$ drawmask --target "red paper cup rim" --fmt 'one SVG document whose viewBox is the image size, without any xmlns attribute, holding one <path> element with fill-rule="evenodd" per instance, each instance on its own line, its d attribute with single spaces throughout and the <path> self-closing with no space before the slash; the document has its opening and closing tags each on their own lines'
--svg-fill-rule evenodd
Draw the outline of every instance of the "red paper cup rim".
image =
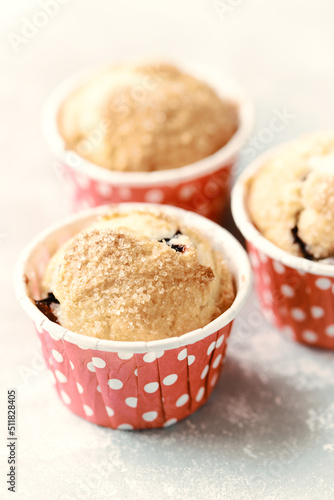
<svg viewBox="0 0 334 500">
<path fill-rule="evenodd" d="M 17 298 L 22 307 L 38 328 L 46 330 L 57 340 L 63 339 L 77 345 L 82 348 L 112 352 L 125 351 L 135 353 L 143 353 L 170 350 L 192 344 L 208 336 L 224 327 L 233 320 L 244 304 L 250 292 L 252 281 L 252 274 L 247 254 L 240 243 L 227 231 L 217 224 L 197 214 L 175 207 L 164 205 L 141 203 L 122 203 L 102 206 L 86 210 L 66 218 L 50 227 L 36 236 L 33 240 L 22 252 L 16 266 L 14 276 L 14 285 Z M 96 217 L 113 209 L 120 211 L 130 211 L 134 209 L 147 209 L 150 208 L 179 218 L 190 227 L 194 227 L 209 238 L 214 248 L 222 252 L 228 266 L 233 273 L 237 290 L 236 297 L 230 308 L 213 321 L 204 327 L 185 334 L 179 337 L 147 342 L 141 341 L 135 342 L 104 340 L 86 336 L 70 331 L 48 319 L 35 305 L 27 293 L 25 277 L 27 263 L 38 247 L 50 237 L 62 234 L 69 228 L 74 226 L 75 230 L 79 230 L 93 221 Z"/>
<path fill-rule="evenodd" d="M 246 167 L 238 179 L 232 191 L 231 198 L 231 207 L 234 220 L 244 238 L 261 251 L 273 259 L 279 261 L 287 266 L 295 269 L 303 273 L 308 273 L 316 275 L 334 277 L 334 265 L 308 260 L 302 257 L 295 256 L 279 248 L 263 236 L 256 228 L 251 220 L 246 206 L 247 182 L 264 163 L 278 154 L 295 141 L 290 141 L 270 149 L 260 155 Z"/>
<path fill-rule="evenodd" d="M 47 142 L 58 161 L 64 163 L 77 172 L 100 181 L 126 186 L 130 185 L 147 186 L 176 183 L 198 177 L 214 171 L 218 168 L 232 160 L 243 145 L 251 130 L 254 122 L 254 110 L 253 105 L 241 86 L 222 72 L 214 68 L 210 68 L 200 63 L 192 63 L 182 60 L 173 60 L 172 62 L 193 75 L 205 80 L 217 91 L 220 96 L 230 98 L 237 102 L 239 109 L 239 128 L 229 142 L 222 148 L 212 155 L 194 163 L 176 169 L 148 172 L 121 172 L 111 171 L 90 162 L 73 151 L 67 150 L 64 141 L 60 135 L 57 124 L 57 116 L 60 105 L 71 92 L 86 80 L 87 76 L 98 70 L 111 65 L 94 66 L 84 69 L 68 78 L 53 91 L 46 102 L 42 115 L 42 130 Z"/>
</svg>

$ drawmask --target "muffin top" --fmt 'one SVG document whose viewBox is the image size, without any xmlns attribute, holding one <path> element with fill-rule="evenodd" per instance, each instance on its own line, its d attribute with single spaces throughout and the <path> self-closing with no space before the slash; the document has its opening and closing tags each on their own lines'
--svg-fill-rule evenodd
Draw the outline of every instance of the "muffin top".
<svg viewBox="0 0 334 500">
<path fill-rule="evenodd" d="M 327 131 L 304 136 L 290 144 L 276 155 L 268 160 L 248 182 L 248 207 L 251 218 L 258 229 L 266 238 L 279 247 L 295 255 L 314 260 L 326 259 L 334 256 L 334 131 Z"/>
<path fill-rule="evenodd" d="M 66 328 L 85 335 L 104 339 L 128 341 L 149 341 L 178 336 L 206 325 L 231 306 L 235 296 L 232 277 L 222 258 L 196 230 L 185 227 L 177 220 L 166 216 L 157 210 L 148 210 L 125 213 L 113 212 L 101 218 L 66 242 L 52 257 L 44 274 L 43 289 L 45 294 L 53 294 L 58 305 L 52 305 L 52 312 L 60 324 Z"/>
<path fill-rule="evenodd" d="M 193 77 L 168 64 L 159 63 L 138 65 L 125 64 L 111 67 L 95 74 L 84 84 L 76 90 L 62 103 L 58 116 L 58 127 L 67 149 L 73 150 L 83 157 L 95 164 L 114 171 L 152 171 L 178 168 L 193 163 L 214 153 L 226 144 L 237 130 L 238 124 L 237 106 L 230 101 L 222 100 L 208 84 Z"/>
</svg>

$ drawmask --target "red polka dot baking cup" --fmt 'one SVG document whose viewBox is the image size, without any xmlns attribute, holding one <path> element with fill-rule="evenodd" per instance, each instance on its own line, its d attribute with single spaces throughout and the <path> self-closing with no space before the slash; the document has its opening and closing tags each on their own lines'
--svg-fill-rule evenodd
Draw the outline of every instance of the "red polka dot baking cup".
<svg viewBox="0 0 334 500">
<path fill-rule="evenodd" d="M 167 427 L 188 416 L 206 402 L 217 382 L 222 369 L 228 339 L 234 318 L 243 306 L 251 287 L 251 270 L 247 254 L 237 240 L 223 228 L 199 215 L 170 206 L 152 205 L 165 213 L 178 217 L 185 225 L 196 228 L 212 242 L 213 247 L 222 253 L 234 277 L 236 290 L 236 299 L 228 310 L 205 327 L 178 337 L 150 342 L 127 342 L 103 340 L 74 333 L 51 321 L 36 307 L 30 297 L 38 299 L 40 295 L 40 283 L 51 255 L 71 236 L 94 221 L 98 215 L 110 210 L 111 206 L 94 208 L 72 216 L 36 237 L 21 255 L 15 271 L 15 287 L 19 302 L 35 324 L 51 379 L 63 403 L 76 414 L 96 424 L 119 429 L 137 429 Z M 114 205 L 117 210 L 126 211 L 146 207 L 147 204 L 131 204 Z"/>
<path fill-rule="evenodd" d="M 292 255 L 274 245 L 260 234 L 251 221 L 247 212 L 246 203 L 246 187 L 247 181 L 265 161 L 270 156 L 278 152 L 280 148 L 276 148 L 267 153 L 262 155 L 245 170 L 238 180 L 232 192 L 232 213 L 237 226 L 245 238 L 254 274 L 255 285 L 263 311 L 268 319 L 288 337 L 304 344 L 329 349 L 334 349 L 334 265 L 315 262 Z"/>
<path fill-rule="evenodd" d="M 152 172 L 122 172 L 112 171 L 93 164 L 74 152 L 67 150 L 58 129 L 57 118 L 59 107 L 65 98 L 92 72 L 91 68 L 67 80 L 53 92 L 46 104 L 43 115 L 43 130 L 47 141 L 57 161 L 55 169 L 69 194 L 75 211 L 108 203 L 131 202 L 143 202 L 169 204 L 193 211 L 216 221 L 220 221 L 230 195 L 230 183 L 233 166 L 253 124 L 253 107 L 240 86 L 219 71 L 197 64 L 190 64 L 183 61 L 176 61 L 176 65 L 209 83 L 222 97 L 230 99 L 237 103 L 239 111 L 239 128 L 230 141 L 216 153 L 195 163 L 176 169 Z"/>
</svg>

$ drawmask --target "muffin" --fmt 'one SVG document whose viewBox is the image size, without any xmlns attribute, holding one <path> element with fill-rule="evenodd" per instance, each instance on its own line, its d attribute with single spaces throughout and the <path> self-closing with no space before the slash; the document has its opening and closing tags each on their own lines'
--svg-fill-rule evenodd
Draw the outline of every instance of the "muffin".
<svg viewBox="0 0 334 500">
<path fill-rule="evenodd" d="M 61 106 L 58 115 L 58 124 L 59 130 L 68 150 L 74 151 L 91 162 L 107 169 L 122 172 L 146 172 L 173 169 L 196 162 L 218 151 L 232 138 L 238 127 L 238 111 L 235 103 L 222 98 L 206 83 L 188 74 L 169 64 L 159 63 L 155 64 L 122 64 L 104 69 L 95 74 L 67 97 Z"/>
<path fill-rule="evenodd" d="M 66 79 L 50 94 L 43 111 L 43 133 L 57 162 L 57 171 L 68 194 L 74 211 L 111 203 L 132 202 L 157 203 L 176 206 L 202 215 L 220 223 L 230 196 L 230 181 L 234 165 L 253 124 L 253 106 L 242 88 L 221 70 L 198 63 L 175 59 L 175 65 L 163 63 L 130 64 L 126 62 L 121 64 L 83 71 Z"/>
<path fill-rule="evenodd" d="M 248 166 L 237 181 L 232 194 L 232 213 L 238 227 L 245 238 L 255 277 L 255 284 L 263 311 L 269 320 L 286 336 L 304 344 L 334 350 L 334 310 L 333 306 L 334 274 L 333 258 L 334 254 L 334 131 L 314 133 L 265 153 Z"/>
<path fill-rule="evenodd" d="M 250 267 L 246 253 L 238 241 L 223 228 L 200 216 L 175 207 L 140 204 L 121 204 L 116 206 L 95 208 L 70 217 L 38 235 L 22 254 L 16 267 L 15 278 L 16 295 L 23 309 L 34 322 L 50 377 L 62 401 L 73 413 L 95 424 L 122 430 L 167 427 L 190 415 L 206 402 L 216 385 L 223 367 L 227 344 L 233 321 L 247 298 L 251 285 Z M 93 327 L 86 329 L 77 316 L 82 316 Z M 146 313 L 152 322 L 152 327 L 148 328 Z M 132 340 L 109 340 L 110 336 Z M 66 325 L 77 327 L 76 331 L 68 330 Z M 212 322 L 190 331 L 215 317 Z M 160 336 L 166 336 L 158 340 L 144 341 Z M 120 297 L 127 299 L 125 304 L 120 303 Z M 131 321 L 135 322 L 136 330 L 132 328 Z M 115 321 L 117 329 L 108 321 Z M 134 341 L 136 334 L 142 340 Z"/>
<path fill-rule="evenodd" d="M 220 254 L 212 249 L 208 241 L 195 230 L 188 228 L 178 220 L 153 210 L 136 210 L 129 213 L 112 212 L 78 233 L 61 247 L 52 257 L 46 269 L 43 282 L 44 299 L 37 301 L 37 305 L 49 314 L 49 318 L 72 331 L 102 339 L 126 341 L 157 340 L 181 335 L 205 326 L 230 307 L 235 297 L 232 276 Z"/>
<path fill-rule="evenodd" d="M 327 259 L 334 256 L 334 132 L 330 131 L 305 136 L 290 144 L 276 155 L 268 160 L 254 175 L 249 181 L 248 194 L 248 208 L 252 220 L 260 232 L 269 240 L 280 248 L 294 255 L 316 260 Z"/>
</svg>

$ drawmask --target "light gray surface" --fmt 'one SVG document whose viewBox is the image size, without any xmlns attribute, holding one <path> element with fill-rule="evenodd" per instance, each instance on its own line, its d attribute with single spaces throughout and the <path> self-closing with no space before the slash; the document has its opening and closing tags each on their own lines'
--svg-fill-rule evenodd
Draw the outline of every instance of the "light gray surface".
<svg viewBox="0 0 334 500">
<path fill-rule="evenodd" d="M 255 102 L 258 116 L 252 144 L 243 154 L 240 170 L 255 153 L 304 132 L 333 126 L 334 102 L 332 95 L 334 86 L 333 29 L 334 4 L 331 0 L 318 2 L 297 0 L 191 1 L 73 1 L 64 6 L 15 53 L 8 39 L 10 33 L 20 34 L 23 18 L 31 19 L 41 8 L 37 2 L 20 0 L 1 12 L 1 152 L 1 296 L 1 351 L 0 498 L 12 498 L 5 491 L 5 406 L 6 388 L 15 386 L 18 390 L 18 491 L 13 498 L 27 500 L 62 499 L 185 498 L 264 499 L 332 499 L 334 495 L 332 476 L 334 452 L 334 355 L 289 343 L 268 326 L 258 311 L 255 296 L 251 297 L 235 329 L 221 380 L 208 404 L 189 419 L 168 430 L 136 433 L 100 429 L 72 415 L 59 401 L 47 378 L 39 352 L 39 343 L 28 320 L 15 301 L 11 283 L 13 267 L 19 251 L 38 231 L 69 212 L 61 185 L 52 169 L 52 159 L 41 136 L 39 123 L 41 107 L 50 90 L 73 70 L 98 61 L 145 53 L 177 54 L 220 66 L 246 86 Z M 289 116 L 281 131 L 270 133 L 271 118 L 285 109 Z"/>
</svg>

